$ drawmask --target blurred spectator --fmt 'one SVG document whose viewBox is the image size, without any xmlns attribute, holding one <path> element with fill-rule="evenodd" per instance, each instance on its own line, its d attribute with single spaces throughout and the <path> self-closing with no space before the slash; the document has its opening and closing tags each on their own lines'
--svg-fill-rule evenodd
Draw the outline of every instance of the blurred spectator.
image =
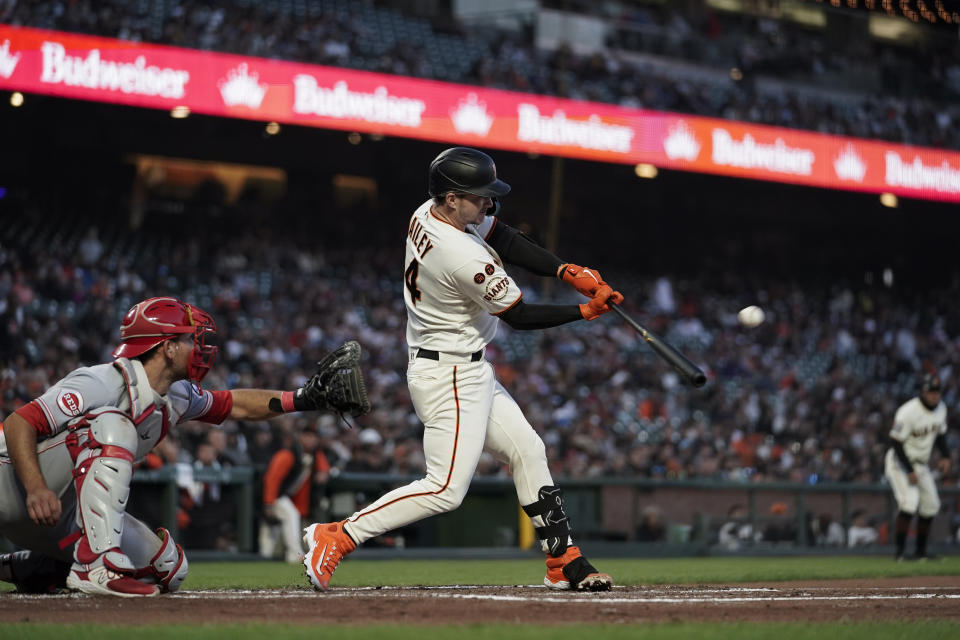
<svg viewBox="0 0 960 640">
<path fill-rule="evenodd" d="M 636 530 L 636 540 L 640 542 L 661 542 L 666 540 L 666 527 L 664 522 L 662 509 L 655 505 L 649 505 L 642 510 L 640 522 Z"/>
<path fill-rule="evenodd" d="M 718 543 L 724 550 L 735 551 L 746 545 L 750 545 L 754 540 L 753 526 L 746 519 L 747 515 L 745 507 L 740 504 L 735 504 L 728 509 L 727 521 L 722 524 L 718 532 Z"/>
<path fill-rule="evenodd" d="M 833 547 L 844 547 L 846 540 L 846 536 L 842 524 L 834 520 L 830 514 L 825 513 L 812 520 L 814 537 L 812 541 L 816 546 Z"/>
<path fill-rule="evenodd" d="M 228 514 L 232 512 L 231 506 L 224 499 L 222 483 L 196 478 L 189 490 L 194 507 L 190 512 L 191 521 L 184 531 L 185 546 L 196 549 L 225 550 L 229 549 L 229 531 L 233 524 Z M 194 474 L 202 473 L 206 471 L 220 471 L 223 467 L 217 459 L 216 448 L 207 441 L 197 447 L 196 456 L 192 466 Z"/>
<path fill-rule="evenodd" d="M 851 514 L 851 525 L 847 534 L 847 546 L 850 548 L 869 546 L 877 542 L 879 534 L 874 526 L 869 522 L 864 510 L 858 509 Z"/>
<path fill-rule="evenodd" d="M 223 467 L 247 465 L 251 463 L 246 451 L 245 441 L 238 431 L 236 424 L 228 422 L 215 429 L 208 429 L 207 434 L 207 442 L 213 447 L 216 459 Z"/>
<path fill-rule="evenodd" d="M 787 515 L 788 508 L 785 502 L 774 502 L 770 508 L 770 518 L 768 523 L 764 529 L 762 539 L 767 542 L 776 543 L 795 543 L 797 540 L 797 532 L 795 519 Z"/>
<path fill-rule="evenodd" d="M 383 445 L 383 437 L 375 430 L 369 427 L 362 430 L 358 435 L 359 447 L 355 449 L 351 458 L 346 464 L 344 470 L 356 472 L 379 473 L 390 472 L 391 464 Z"/>
<path fill-rule="evenodd" d="M 253 428 L 252 435 L 252 442 L 249 447 L 249 456 L 251 464 L 259 467 L 266 468 L 279 446 L 276 440 L 272 426 L 268 421 L 257 425 Z"/>
</svg>

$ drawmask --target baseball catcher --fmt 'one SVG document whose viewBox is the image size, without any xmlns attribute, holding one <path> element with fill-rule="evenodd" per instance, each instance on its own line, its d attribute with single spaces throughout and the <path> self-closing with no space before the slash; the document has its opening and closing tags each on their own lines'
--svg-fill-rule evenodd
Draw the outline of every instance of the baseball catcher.
<svg viewBox="0 0 960 640">
<path fill-rule="evenodd" d="M 333 410 L 359 415 L 370 410 L 358 365 L 360 346 L 350 342 L 333 353 L 304 387 L 293 392 L 258 389 L 207 391 L 199 386 L 216 359 L 216 325 L 208 312 L 169 296 L 144 300 L 130 309 L 121 323 L 121 345 L 113 352 L 114 362 L 76 369 L 8 418 L 0 435 L 0 533 L 24 551 L 0 555 L 0 579 L 16 583 L 21 590 L 48 591 L 64 586 L 84 593 L 139 598 L 178 590 L 189 569 L 184 551 L 164 528 L 155 531 L 126 512 L 134 461 L 146 455 L 178 423 L 194 420 L 216 425 L 227 419 L 264 420 L 288 411 Z"/>
</svg>

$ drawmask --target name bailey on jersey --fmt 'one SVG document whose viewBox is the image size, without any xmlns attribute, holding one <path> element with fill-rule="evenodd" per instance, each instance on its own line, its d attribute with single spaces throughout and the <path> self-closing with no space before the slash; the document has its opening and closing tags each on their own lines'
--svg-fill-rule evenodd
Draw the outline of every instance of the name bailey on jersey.
<svg viewBox="0 0 960 640">
<path fill-rule="evenodd" d="M 421 223 L 415 217 L 412 217 L 408 231 L 408 235 L 421 260 L 425 257 L 428 252 L 435 246 L 428 238 Z"/>
</svg>

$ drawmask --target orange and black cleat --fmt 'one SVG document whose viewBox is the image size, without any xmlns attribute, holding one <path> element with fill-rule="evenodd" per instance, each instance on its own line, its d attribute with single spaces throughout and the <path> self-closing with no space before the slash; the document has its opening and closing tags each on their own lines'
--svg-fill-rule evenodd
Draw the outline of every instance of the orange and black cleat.
<svg viewBox="0 0 960 640">
<path fill-rule="evenodd" d="M 599 591 L 607 591 L 611 589 L 613 584 L 611 576 L 607 574 L 598 572 L 582 555 L 578 546 L 569 546 L 561 557 L 547 556 L 546 560 L 547 570 L 544 583 L 548 588 L 558 590 Z"/>
</svg>

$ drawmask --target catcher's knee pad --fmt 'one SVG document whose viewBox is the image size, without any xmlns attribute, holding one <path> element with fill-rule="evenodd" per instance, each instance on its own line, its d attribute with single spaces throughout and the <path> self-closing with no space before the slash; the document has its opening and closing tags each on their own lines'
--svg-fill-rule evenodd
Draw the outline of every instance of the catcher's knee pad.
<svg viewBox="0 0 960 640">
<path fill-rule="evenodd" d="M 77 497 L 77 523 L 86 539 L 90 551 L 97 555 L 120 547 L 124 518 L 132 474 L 132 463 L 137 444 L 137 437 L 134 425 L 121 412 L 104 412 L 90 420 L 86 441 L 76 457 L 74 473 Z"/>
<path fill-rule="evenodd" d="M 97 414 L 89 413 L 89 433 L 95 443 L 101 447 L 118 447 L 127 451 L 131 456 L 137 451 L 138 439 L 135 426 L 125 414 L 115 410 L 107 410 Z"/>
<path fill-rule="evenodd" d="M 562 490 L 557 486 L 543 486 L 538 493 L 538 501 L 522 507 L 526 514 L 532 519 L 539 516 L 543 521 L 543 526 L 535 526 L 536 533 L 541 542 L 544 551 L 555 557 L 559 557 L 563 555 L 569 545 L 570 535 L 569 520 L 563 509 Z"/>
</svg>

